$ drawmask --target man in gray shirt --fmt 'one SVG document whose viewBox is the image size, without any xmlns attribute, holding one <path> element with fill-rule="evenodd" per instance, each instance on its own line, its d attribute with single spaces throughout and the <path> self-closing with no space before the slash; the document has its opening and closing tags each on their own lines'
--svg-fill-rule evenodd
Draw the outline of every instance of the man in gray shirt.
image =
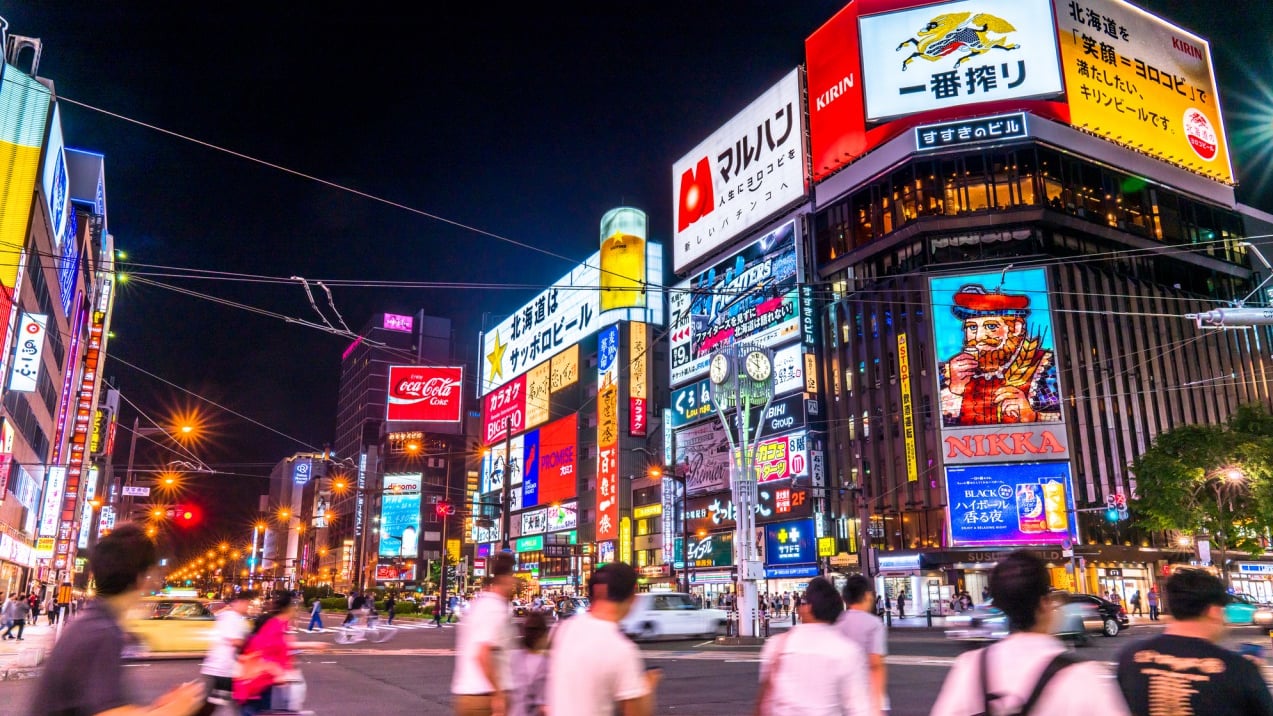
<svg viewBox="0 0 1273 716">
<path fill-rule="evenodd" d="M 98 542 L 89 559 L 89 565 L 97 586 L 97 597 L 89 602 L 76 620 L 70 622 L 52 650 L 36 687 L 28 713 L 33 716 L 192 716 L 204 706 L 203 687 L 196 682 L 188 682 L 171 690 L 147 706 L 134 705 L 129 696 L 121 656 L 126 638 L 119 622 L 123 614 L 141 599 L 147 574 L 157 561 L 155 545 L 136 524 L 121 524 Z"/>
<path fill-rule="evenodd" d="M 31 608 L 28 602 L 17 593 L 13 593 L 5 604 L 3 610 L 3 617 L 10 624 L 3 634 L 3 640 L 12 639 L 23 640 L 24 627 Z M 16 637 L 11 634 L 14 628 L 18 629 Z"/>
<path fill-rule="evenodd" d="M 889 702 L 886 689 L 886 672 L 887 638 L 884 623 L 875 613 L 876 596 L 871 581 L 860 573 L 849 577 L 843 589 L 843 595 L 847 608 L 837 622 L 837 627 L 842 634 L 862 648 L 867 657 L 870 680 L 872 713 L 882 713 L 889 710 Z"/>
</svg>

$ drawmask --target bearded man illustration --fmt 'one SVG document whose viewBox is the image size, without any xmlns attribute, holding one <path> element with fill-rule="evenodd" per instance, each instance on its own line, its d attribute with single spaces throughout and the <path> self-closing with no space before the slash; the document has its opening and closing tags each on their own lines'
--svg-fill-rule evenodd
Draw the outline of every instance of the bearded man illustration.
<svg viewBox="0 0 1273 716">
<path fill-rule="evenodd" d="M 972 284 L 961 287 L 953 296 L 952 314 L 962 323 L 964 338 L 962 350 L 941 364 L 941 407 L 943 423 L 946 427 L 1059 421 L 1061 417 L 1054 352 L 1042 347 L 1043 335 L 1032 335 L 1026 320 L 1030 313 L 1029 295 L 988 291 L 981 285 Z"/>
</svg>

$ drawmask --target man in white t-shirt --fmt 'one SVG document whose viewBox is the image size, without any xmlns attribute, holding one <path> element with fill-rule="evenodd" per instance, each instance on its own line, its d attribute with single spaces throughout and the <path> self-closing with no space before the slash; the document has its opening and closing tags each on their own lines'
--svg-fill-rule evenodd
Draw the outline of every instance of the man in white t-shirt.
<svg viewBox="0 0 1273 716">
<path fill-rule="evenodd" d="M 510 653 L 515 647 L 516 633 L 512 624 L 511 601 L 517 590 L 518 580 L 514 575 L 515 559 L 510 552 L 501 552 L 488 559 L 488 585 L 473 601 L 458 628 L 456 645 L 457 653 L 451 688 L 453 705 L 456 716 L 504 716 L 507 692 L 513 687 L 509 662 Z"/>
<path fill-rule="evenodd" d="M 887 635 L 883 622 L 875 613 L 876 596 L 870 579 L 859 573 L 848 578 L 843 589 L 843 597 L 847 607 L 837 622 L 837 629 L 843 635 L 862 649 L 867 660 L 870 678 L 873 712 L 881 712 L 889 710 L 886 682 Z"/>
<path fill-rule="evenodd" d="M 552 716 L 648 716 L 653 713 L 653 695 L 659 680 L 659 670 L 644 671 L 639 649 L 619 628 L 619 623 L 630 611 L 636 595 L 637 573 L 629 564 L 612 561 L 594 572 L 589 581 L 590 608 L 559 624 L 550 642 L 547 711 Z"/>
<path fill-rule="evenodd" d="M 761 712 L 786 716 L 865 716 L 871 712 L 868 672 L 863 651 L 834 626 L 844 607 L 843 601 L 833 585 L 825 578 L 815 577 L 810 582 L 797 610 L 800 622 L 784 634 L 767 640 L 761 652 L 760 691 Z"/>
<path fill-rule="evenodd" d="M 231 596 L 226 606 L 217 612 L 211 639 L 211 646 L 201 666 L 201 673 L 209 678 L 208 702 L 215 704 L 229 704 L 232 687 L 232 678 L 240 650 L 244 639 L 250 631 L 250 623 L 246 617 L 252 600 L 257 596 L 252 591 L 241 591 Z"/>
<path fill-rule="evenodd" d="M 930 716 L 965 716 L 986 711 L 989 705 L 989 713 L 1019 713 L 1037 691 L 1037 699 L 1030 710 L 1031 716 L 1069 716 L 1075 714 L 1122 716 L 1128 714 L 1128 708 L 1109 669 L 1094 661 L 1070 663 L 1066 646 L 1050 632 L 1057 612 L 1047 567 L 1042 561 L 1025 551 L 1016 551 L 1004 557 L 991 572 L 989 586 L 994 606 L 1007 616 L 1010 635 L 1001 642 L 960 656 L 949 673 Z M 1053 674 L 1049 681 L 1042 678 L 1049 671 Z M 986 691 L 993 695 L 987 704 Z M 983 689 L 982 673 L 987 677 Z"/>
</svg>

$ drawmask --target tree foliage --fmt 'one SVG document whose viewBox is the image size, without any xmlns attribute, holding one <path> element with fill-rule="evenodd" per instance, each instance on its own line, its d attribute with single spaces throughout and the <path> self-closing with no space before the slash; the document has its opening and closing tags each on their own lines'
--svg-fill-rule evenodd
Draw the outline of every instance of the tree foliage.
<svg viewBox="0 0 1273 716">
<path fill-rule="evenodd" d="M 1269 529 L 1273 524 L 1273 416 L 1259 406 L 1242 406 L 1222 425 L 1188 425 L 1163 433 L 1130 467 L 1138 482 L 1131 506 L 1140 525 L 1154 530 L 1179 530 L 1187 534 L 1208 534 L 1222 553 L 1232 550 L 1257 555 L 1264 550 Z"/>
</svg>

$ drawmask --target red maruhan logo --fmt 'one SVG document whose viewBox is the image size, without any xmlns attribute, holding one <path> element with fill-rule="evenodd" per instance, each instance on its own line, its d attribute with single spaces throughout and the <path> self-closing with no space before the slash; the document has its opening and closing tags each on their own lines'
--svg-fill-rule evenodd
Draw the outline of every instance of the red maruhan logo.
<svg viewBox="0 0 1273 716">
<path fill-rule="evenodd" d="M 999 17 L 985 13 L 973 14 L 966 12 L 937 15 L 913 37 L 900 43 L 895 50 L 899 51 L 908 45 L 914 45 L 915 51 L 902 62 L 903 71 L 917 57 L 933 63 L 945 57 L 958 57 L 953 66 L 957 67 L 968 60 L 994 49 L 1009 51 L 1018 49 L 1021 45 L 1008 43 L 1007 33 L 1017 31 L 1013 25 Z M 1003 36 L 991 38 L 991 32 Z"/>
<path fill-rule="evenodd" d="M 680 180 L 677 216 L 677 232 L 683 231 L 698 220 L 712 211 L 714 203 L 714 197 L 710 162 L 707 157 L 702 157 L 695 168 L 685 170 Z"/>
</svg>

